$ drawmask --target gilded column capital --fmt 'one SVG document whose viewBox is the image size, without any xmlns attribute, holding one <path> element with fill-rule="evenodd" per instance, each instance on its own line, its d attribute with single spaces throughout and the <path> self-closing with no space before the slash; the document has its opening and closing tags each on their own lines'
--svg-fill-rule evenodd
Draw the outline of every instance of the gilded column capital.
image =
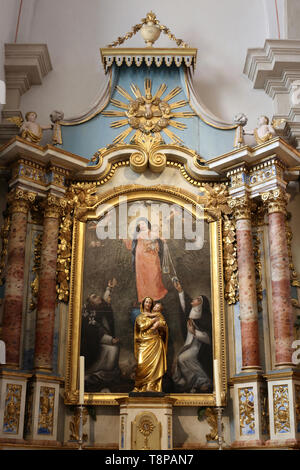
<svg viewBox="0 0 300 470">
<path fill-rule="evenodd" d="M 43 201 L 42 205 L 44 209 L 44 217 L 47 218 L 59 218 L 62 214 L 67 205 L 67 202 L 65 198 L 55 196 L 52 194 L 48 194 L 47 198 Z"/>
<path fill-rule="evenodd" d="M 33 192 L 24 191 L 23 189 L 17 188 L 10 192 L 7 197 L 8 202 L 9 206 L 9 211 L 12 213 L 23 213 L 27 214 L 31 205 L 34 203 L 37 195 Z"/>
<path fill-rule="evenodd" d="M 248 219 L 251 220 L 251 216 L 252 202 L 248 196 L 246 195 L 236 198 L 230 198 L 228 202 L 229 206 L 232 210 L 234 216 L 236 220 L 244 219 Z"/>
<path fill-rule="evenodd" d="M 289 200 L 289 196 L 283 189 L 279 188 L 276 189 L 268 192 L 263 193 L 261 196 L 263 203 L 267 206 L 268 214 L 269 214 L 277 212 L 283 213 L 285 216 L 287 212 L 286 207 Z"/>
</svg>

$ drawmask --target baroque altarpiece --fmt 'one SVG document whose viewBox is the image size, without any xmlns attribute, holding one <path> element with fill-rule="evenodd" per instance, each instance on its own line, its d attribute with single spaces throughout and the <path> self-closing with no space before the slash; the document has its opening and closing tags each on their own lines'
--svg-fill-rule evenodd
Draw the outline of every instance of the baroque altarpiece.
<svg viewBox="0 0 300 470">
<path fill-rule="evenodd" d="M 178 39 L 150 13 L 126 35 L 100 51 L 106 78 L 96 101 L 85 114 L 65 119 L 63 113 L 53 112 L 53 141 L 41 146 L 42 129 L 34 130 L 35 112 L 28 113 L 28 127 L 17 118 L 21 132 L 0 147 L 0 161 L 6 204 L 3 215 L 1 265 L 1 337 L 6 349 L 6 361 L 1 367 L 0 440 L 2 446 L 76 447 L 79 436 L 79 357 L 85 357 L 83 440 L 86 448 L 143 448 L 146 442 L 150 449 L 197 448 L 217 448 L 221 431 L 225 448 L 259 448 L 298 447 L 300 431 L 300 377 L 294 352 L 297 344 L 298 278 L 293 266 L 289 205 L 289 185 L 299 179 L 300 154 L 263 116 L 253 133 L 256 140 L 252 146 L 245 143 L 246 116 L 240 115 L 231 123 L 223 122 L 204 107 L 193 86 L 193 71 L 196 66 L 197 51 Z M 144 398 L 143 411 L 137 414 L 139 397 L 128 398 L 134 386 L 135 368 L 133 337 L 135 319 L 146 295 L 162 303 L 164 316 L 169 328 L 167 371 L 163 379 L 163 398 Z M 119 47 L 139 30 L 145 39 L 147 47 L 138 49 Z M 205 337 L 197 335 L 196 317 L 201 299 L 201 314 L 208 318 Z M 162 49 L 152 44 L 162 32 L 175 42 L 176 47 Z M 217 428 L 217 407 L 223 410 L 222 427 Z M 190 428 L 195 439 L 188 438 Z"/>
</svg>

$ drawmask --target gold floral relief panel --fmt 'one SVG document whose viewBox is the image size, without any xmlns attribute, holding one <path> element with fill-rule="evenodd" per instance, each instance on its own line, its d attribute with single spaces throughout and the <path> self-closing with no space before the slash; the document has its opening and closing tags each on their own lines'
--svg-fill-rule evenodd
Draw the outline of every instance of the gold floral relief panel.
<svg viewBox="0 0 300 470">
<path fill-rule="evenodd" d="M 225 337 L 224 320 L 221 219 L 210 215 L 204 205 L 175 191 L 143 189 L 139 188 L 121 195 L 112 194 L 110 198 L 104 198 L 86 210 L 79 210 L 74 217 L 70 290 L 68 348 L 68 362 L 66 382 L 66 403 L 77 403 L 79 395 L 78 386 L 78 359 L 80 355 L 85 356 L 85 404 L 117 404 L 116 399 L 129 394 L 134 388 L 136 362 L 134 355 L 134 326 L 143 298 L 148 296 L 163 304 L 163 314 L 168 326 L 169 333 L 167 357 L 167 370 L 162 383 L 163 392 L 177 398 L 176 406 L 215 405 L 213 359 L 219 358 L 223 401 L 225 397 L 226 374 L 225 361 Z"/>
</svg>

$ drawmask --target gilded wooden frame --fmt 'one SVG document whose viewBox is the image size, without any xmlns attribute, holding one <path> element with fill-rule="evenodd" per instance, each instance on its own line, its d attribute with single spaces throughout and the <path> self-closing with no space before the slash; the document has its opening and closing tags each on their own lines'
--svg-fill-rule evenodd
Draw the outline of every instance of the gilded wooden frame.
<svg viewBox="0 0 300 470">
<path fill-rule="evenodd" d="M 218 360 L 219 368 L 218 372 L 221 378 L 221 387 L 222 405 L 226 404 L 227 377 L 225 339 L 225 308 L 223 276 L 222 237 L 222 220 L 220 215 L 206 207 L 206 197 L 197 196 L 182 190 L 167 186 L 145 187 L 134 185 L 129 185 L 114 189 L 108 193 L 98 194 L 97 203 L 90 207 L 80 207 L 78 211 L 75 210 L 73 224 L 72 253 L 70 283 L 70 293 L 66 363 L 65 404 L 78 404 L 79 398 L 79 372 L 80 334 L 83 288 L 83 273 L 85 238 L 85 230 L 87 221 L 96 218 L 96 210 L 99 205 L 104 203 L 112 207 L 117 206 L 121 195 L 126 195 L 128 202 L 150 199 L 154 201 L 166 202 L 182 206 L 188 202 L 193 204 L 193 215 L 196 216 L 196 203 L 204 205 L 204 217 L 209 223 L 211 258 L 211 301 L 213 336 L 213 358 Z M 169 394 L 172 398 L 176 399 L 175 406 L 216 406 L 215 385 L 213 393 L 191 394 Z M 128 396 L 126 393 L 84 393 L 84 405 L 118 405 L 117 399 Z"/>
</svg>

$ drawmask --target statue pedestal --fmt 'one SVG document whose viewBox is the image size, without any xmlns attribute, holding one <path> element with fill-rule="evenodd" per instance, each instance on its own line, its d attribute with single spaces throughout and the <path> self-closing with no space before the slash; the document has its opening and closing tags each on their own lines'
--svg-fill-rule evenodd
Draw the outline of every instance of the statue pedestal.
<svg viewBox="0 0 300 470">
<path fill-rule="evenodd" d="M 120 422 L 119 445 L 119 450 L 171 450 L 173 446 L 172 427 L 172 407 L 177 400 L 168 396 L 155 396 L 155 394 L 139 393 L 132 396 L 117 399 L 120 406 Z"/>
</svg>

